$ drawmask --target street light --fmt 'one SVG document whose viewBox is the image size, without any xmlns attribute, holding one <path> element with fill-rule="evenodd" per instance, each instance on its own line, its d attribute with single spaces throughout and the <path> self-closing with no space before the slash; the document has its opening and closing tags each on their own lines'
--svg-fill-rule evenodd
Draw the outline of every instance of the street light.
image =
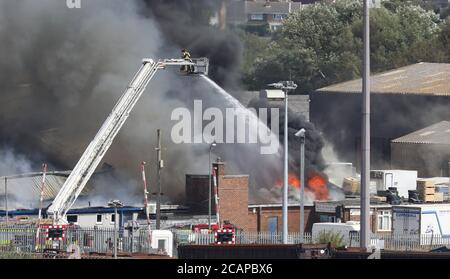
<svg viewBox="0 0 450 279">
<path fill-rule="evenodd" d="M 284 92 L 285 109 L 284 126 L 284 180 L 283 189 L 282 212 L 282 232 L 283 244 L 288 244 L 288 92 L 291 90 L 295 90 L 298 86 L 292 81 L 279 81 L 281 82 L 269 84 L 267 85 L 275 88 L 280 89 Z M 269 99 L 269 96 L 266 97 Z"/>
<path fill-rule="evenodd" d="M 212 166 L 211 159 L 212 149 L 217 145 L 215 141 L 213 141 L 209 146 L 209 165 L 208 167 L 209 173 L 208 177 L 209 179 L 208 204 L 208 229 L 211 230 L 211 217 L 212 213 L 211 190 L 212 187 L 211 182 L 211 170 Z"/>
<path fill-rule="evenodd" d="M 305 173 L 304 175 L 305 165 L 305 141 L 306 131 L 303 127 L 294 135 L 300 138 L 300 180 L 301 184 L 300 191 L 300 243 L 304 243 L 304 190 L 306 186 Z"/>
<path fill-rule="evenodd" d="M 123 207 L 123 203 L 118 200 L 112 200 L 108 202 L 108 206 L 113 207 L 114 207 L 114 229 L 114 258 L 117 259 L 117 219 L 118 221 L 117 214 L 117 208 L 119 207 Z"/>
</svg>

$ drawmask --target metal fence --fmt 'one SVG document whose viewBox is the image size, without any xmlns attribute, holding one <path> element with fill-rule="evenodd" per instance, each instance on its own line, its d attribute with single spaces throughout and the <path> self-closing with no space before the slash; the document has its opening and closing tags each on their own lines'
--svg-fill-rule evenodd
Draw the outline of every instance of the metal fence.
<svg viewBox="0 0 450 279">
<path fill-rule="evenodd" d="M 241 232 L 239 231 L 235 233 L 235 244 L 282 244 L 282 233 L 258 232 Z M 200 232 L 196 233 L 183 231 L 174 231 L 175 240 L 178 245 L 188 244 L 201 245 L 207 245 L 215 243 L 215 233 L 206 233 Z M 288 243 L 301 243 L 300 238 L 300 233 L 292 233 L 288 235 Z M 312 241 L 311 233 L 305 233 L 303 243 L 309 244 L 313 242 Z"/>
<path fill-rule="evenodd" d="M 114 228 L 66 228 L 63 240 L 58 241 L 48 240 L 46 231 L 42 229 L 37 237 L 36 234 L 37 230 L 35 226 L 27 225 L 20 225 L 8 226 L 0 225 L 0 258 L 44 258 L 67 257 L 68 254 L 56 254 L 51 251 L 63 251 L 70 253 L 78 249 L 81 255 L 89 255 L 98 253 L 103 254 L 112 254 L 114 249 L 114 236 L 117 236 L 117 247 L 118 253 L 140 253 L 147 254 L 156 252 L 151 247 L 147 229 L 142 227 L 133 230 L 119 229 L 114 234 Z M 428 251 L 434 248 L 445 246 L 450 246 L 450 238 L 439 235 L 428 234 L 424 235 L 408 235 L 388 233 L 384 234 L 372 234 L 371 243 L 385 250 L 406 251 Z M 282 244 L 282 233 L 256 232 L 248 232 L 236 231 L 235 236 L 235 244 Z M 174 237 L 174 250 L 176 255 L 176 248 L 180 245 L 206 245 L 215 243 L 214 233 L 195 233 L 184 230 L 172 230 Z M 290 233 L 287 241 L 292 244 L 304 243 L 308 244 L 317 243 L 310 233 L 305 233 L 302 241 L 299 233 Z M 359 247 L 359 234 L 353 234 L 344 245 L 351 247 Z"/>
<path fill-rule="evenodd" d="M 114 232 L 114 228 L 65 228 L 63 240 L 49 240 L 46 229 L 40 229 L 38 234 L 36 226 L 0 226 L 0 252 L 11 251 L 24 253 L 31 252 L 42 252 L 50 250 L 71 251 L 76 248 L 80 248 L 80 253 L 112 253 L 114 249 L 114 237 L 117 237 L 117 250 L 122 253 L 147 253 L 152 251 L 150 244 L 148 232 L 144 227 L 133 231 L 124 229 L 119 229 Z"/>
</svg>

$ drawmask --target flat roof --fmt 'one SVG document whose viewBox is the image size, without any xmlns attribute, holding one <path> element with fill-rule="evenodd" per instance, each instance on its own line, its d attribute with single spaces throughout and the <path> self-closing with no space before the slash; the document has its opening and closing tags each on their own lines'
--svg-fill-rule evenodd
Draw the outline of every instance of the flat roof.
<svg viewBox="0 0 450 279">
<path fill-rule="evenodd" d="M 450 121 L 442 121 L 432 125 L 392 140 L 392 143 L 402 143 L 423 144 L 450 144 Z"/>
<path fill-rule="evenodd" d="M 409 204 L 395 205 L 392 207 L 399 207 L 416 208 L 434 208 L 438 207 L 445 208 L 450 208 L 450 203 L 428 203 L 426 204 Z"/>
<path fill-rule="evenodd" d="M 277 203 L 273 204 L 250 204 L 249 203 L 248 208 L 260 208 L 258 207 L 271 208 L 282 207 L 282 204 L 280 203 Z M 291 203 L 287 206 L 290 207 L 299 207 L 300 205 L 300 203 Z M 310 203 L 305 203 L 305 206 L 314 206 L 314 204 Z"/>
<path fill-rule="evenodd" d="M 444 63 L 431 63 L 422 62 L 418 63 L 377 74 L 371 76 L 370 80 L 371 84 L 371 93 L 394 94 L 444 95 L 450 95 L 450 64 Z M 341 93 L 361 93 L 362 89 L 362 79 L 357 79 L 332 85 L 318 89 L 316 92 Z"/>
</svg>

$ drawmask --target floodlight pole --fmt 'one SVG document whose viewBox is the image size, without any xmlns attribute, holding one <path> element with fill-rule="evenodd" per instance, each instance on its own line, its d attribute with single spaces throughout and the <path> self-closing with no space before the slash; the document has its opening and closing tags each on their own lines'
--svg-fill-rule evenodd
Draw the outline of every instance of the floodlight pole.
<svg viewBox="0 0 450 279">
<path fill-rule="evenodd" d="M 300 138 L 300 180 L 301 184 L 300 195 L 300 243 L 304 243 L 305 224 L 304 203 L 304 193 L 306 185 L 305 174 L 305 140 L 306 142 L 305 134 L 305 130 L 301 129 L 299 134 Z"/>
<path fill-rule="evenodd" d="M 369 0 L 364 0 L 363 14 L 364 28 L 364 33 L 363 37 L 364 45 L 363 73 L 362 98 L 362 129 L 361 152 L 361 213 L 360 248 L 368 250 L 370 243 L 370 175 L 369 177 L 370 171 L 370 49 L 369 14 Z"/>
<path fill-rule="evenodd" d="M 288 92 L 291 90 L 295 90 L 298 86 L 292 81 L 281 81 L 277 83 L 270 84 L 268 85 L 283 90 L 284 94 L 285 111 L 284 124 L 284 182 L 283 186 L 282 207 L 282 240 L 283 244 L 288 244 Z"/>
</svg>

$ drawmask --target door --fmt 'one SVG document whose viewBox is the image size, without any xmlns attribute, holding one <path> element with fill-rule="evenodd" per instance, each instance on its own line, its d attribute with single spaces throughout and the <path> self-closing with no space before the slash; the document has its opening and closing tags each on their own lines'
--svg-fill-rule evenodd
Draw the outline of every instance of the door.
<svg viewBox="0 0 450 279">
<path fill-rule="evenodd" d="M 385 176 L 385 189 L 383 190 L 388 190 L 389 187 L 394 187 L 393 178 L 393 174 L 391 173 L 386 173 Z"/>
<path fill-rule="evenodd" d="M 276 234 L 278 230 L 278 217 L 274 216 L 268 218 L 267 229 L 267 231 L 273 234 Z"/>
</svg>

